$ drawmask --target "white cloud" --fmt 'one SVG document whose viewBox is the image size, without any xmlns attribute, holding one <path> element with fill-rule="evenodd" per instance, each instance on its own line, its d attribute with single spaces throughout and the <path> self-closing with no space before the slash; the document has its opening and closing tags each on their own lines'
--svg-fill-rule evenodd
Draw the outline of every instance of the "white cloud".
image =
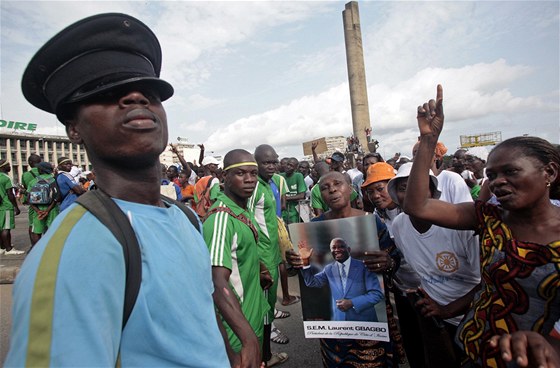
<svg viewBox="0 0 560 368">
<path fill-rule="evenodd" d="M 181 130 L 192 132 L 202 132 L 206 130 L 208 125 L 207 121 L 203 120 L 199 120 L 201 121 L 183 123 L 179 124 Z M 196 142 L 191 142 L 194 143 Z"/>
<path fill-rule="evenodd" d="M 162 45 L 164 57 L 162 77 L 174 85 L 176 93 L 165 105 L 168 113 L 171 139 L 179 134 L 223 154 L 230 148 L 242 147 L 251 150 L 259 143 L 271 143 L 287 155 L 301 156 L 301 142 L 322 136 L 349 135 L 352 130 L 342 30 L 343 3 L 325 1 L 282 2 L 144 1 L 47 2 L 1 1 L 2 76 L 2 119 L 39 123 L 39 133 L 53 130 L 65 133 L 54 117 L 30 106 L 21 95 L 19 83 L 25 65 L 37 48 L 56 32 L 74 21 L 95 13 L 113 11 L 128 13 L 141 19 L 154 29 Z M 557 142 L 560 137 L 558 96 L 559 92 L 559 4 L 555 2 L 409 2 L 369 2 L 360 2 L 360 8 L 371 119 L 375 138 L 380 141 L 382 154 L 391 155 L 397 151 L 408 152 L 417 135 L 415 116 L 416 106 L 434 96 L 436 83 L 444 84 L 446 126 L 442 138 L 451 148 L 459 144 L 459 135 L 502 130 L 505 136 L 527 133 L 539 135 Z"/>
<path fill-rule="evenodd" d="M 516 97 L 504 86 L 531 73 L 530 68 L 517 65 L 508 65 L 503 59 L 488 64 L 480 63 L 460 68 L 428 68 L 417 73 L 411 78 L 394 85 L 372 85 L 368 89 L 373 136 L 381 142 L 383 149 L 391 152 L 404 151 L 407 146 L 414 143 L 418 134 L 416 127 L 416 107 L 434 97 L 437 82 L 444 86 L 444 94 L 446 121 L 446 129 L 452 130 L 466 120 L 475 119 L 503 114 L 507 115 L 516 114 L 527 110 L 538 111 L 545 107 L 539 96 Z M 209 136 L 207 145 L 214 150 L 221 149 L 225 151 L 237 147 L 243 147 L 250 150 L 259 144 L 266 143 L 279 146 L 291 146 L 300 151 L 300 143 L 324 136 L 348 135 L 352 134 L 351 116 L 349 105 L 348 85 L 344 83 L 317 95 L 306 96 L 293 100 L 289 104 L 246 118 L 240 119 L 217 131 Z"/>
<path fill-rule="evenodd" d="M 216 3 L 196 2 L 161 2 L 161 15 L 158 22 L 154 27 L 154 31 L 166 37 L 159 37 L 165 57 L 166 69 L 166 75 L 174 85 L 195 87 L 211 75 L 208 71 L 217 61 L 230 52 L 229 48 L 251 39 L 255 33 L 287 23 L 299 21 L 311 16 L 318 6 L 308 2 L 230 2 Z M 279 44 L 275 43 L 273 47 L 278 48 Z"/>
</svg>

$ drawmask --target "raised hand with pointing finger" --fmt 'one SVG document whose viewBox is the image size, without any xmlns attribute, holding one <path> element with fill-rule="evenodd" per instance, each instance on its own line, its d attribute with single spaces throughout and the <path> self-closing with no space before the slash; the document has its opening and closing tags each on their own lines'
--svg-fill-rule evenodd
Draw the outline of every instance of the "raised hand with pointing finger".
<svg viewBox="0 0 560 368">
<path fill-rule="evenodd" d="M 417 113 L 417 119 L 421 137 L 422 136 L 427 135 L 433 135 L 437 137 L 442 131 L 444 119 L 443 106 L 443 89 L 441 85 L 437 86 L 436 100 L 432 99 L 420 106 L 418 106 Z"/>
</svg>

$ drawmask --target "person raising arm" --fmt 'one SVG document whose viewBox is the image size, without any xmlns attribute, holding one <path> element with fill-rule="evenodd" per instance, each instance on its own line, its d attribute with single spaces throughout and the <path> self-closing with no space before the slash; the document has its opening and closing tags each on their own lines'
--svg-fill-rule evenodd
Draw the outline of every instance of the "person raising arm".
<svg viewBox="0 0 560 368">
<path fill-rule="evenodd" d="M 506 367 L 513 359 L 519 366 L 560 367 L 560 341 L 555 327 L 560 319 L 560 301 L 556 293 L 550 293 L 545 290 L 557 290 L 560 281 L 558 252 L 560 248 L 560 208 L 551 204 L 550 199 L 560 198 L 559 183 L 560 155 L 553 145 L 543 139 L 535 137 L 515 137 L 502 142 L 488 155 L 487 172 L 489 189 L 500 201 L 498 206 L 483 202 L 452 204 L 428 197 L 428 174 L 433 153 L 444 122 L 442 85 L 438 85 L 436 98 L 418 107 L 417 116 L 420 133 L 420 143 L 409 178 L 404 207 L 406 213 L 444 227 L 466 230 L 475 230 L 481 235 L 480 249 L 482 288 L 475 296 L 470 308 L 458 328 L 457 339 L 474 366 Z"/>
</svg>

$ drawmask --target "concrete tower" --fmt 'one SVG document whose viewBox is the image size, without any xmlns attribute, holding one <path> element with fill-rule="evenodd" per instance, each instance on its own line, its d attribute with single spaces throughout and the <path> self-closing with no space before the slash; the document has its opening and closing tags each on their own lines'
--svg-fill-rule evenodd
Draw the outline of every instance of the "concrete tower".
<svg viewBox="0 0 560 368">
<path fill-rule="evenodd" d="M 365 72 L 362 43 L 362 39 L 358 5 L 357 1 L 351 1 L 345 5 L 345 10 L 342 12 L 343 18 L 345 42 L 348 73 L 352 116 L 353 129 L 353 133 L 359 140 L 365 152 L 375 151 L 375 144 L 369 144 L 366 135 L 366 129 L 371 129 Z"/>
</svg>

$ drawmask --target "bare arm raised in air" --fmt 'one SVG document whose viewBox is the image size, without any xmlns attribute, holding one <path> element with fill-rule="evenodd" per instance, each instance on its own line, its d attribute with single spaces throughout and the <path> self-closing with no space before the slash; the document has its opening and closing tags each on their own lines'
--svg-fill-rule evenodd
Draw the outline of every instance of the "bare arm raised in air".
<svg viewBox="0 0 560 368">
<path fill-rule="evenodd" d="M 474 205 L 470 203 L 453 204 L 430 198 L 429 193 L 429 171 L 431 167 L 433 154 L 440 134 L 443 128 L 444 117 L 443 108 L 443 87 L 438 84 L 436 100 L 431 100 L 418 107 L 417 116 L 420 137 L 418 149 L 408 181 L 408 188 L 405 199 L 404 211 L 408 214 L 433 223 L 440 226 L 456 229 L 476 229 L 476 217 Z"/>
</svg>

